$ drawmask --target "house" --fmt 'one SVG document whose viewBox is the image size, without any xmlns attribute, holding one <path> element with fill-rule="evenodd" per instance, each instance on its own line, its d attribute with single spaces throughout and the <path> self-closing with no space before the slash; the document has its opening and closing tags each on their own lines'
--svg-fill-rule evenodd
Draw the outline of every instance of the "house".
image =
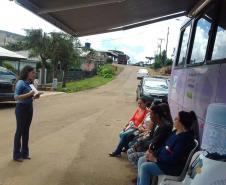
<svg viewBox="0 0 226 185">
<path fill-rule="evenodd" d="M 22 35 L 18 34 L 5 31 L 1 30 L 0 31 L 0 47 L 3 47 L 11 43 L 15 43 L 23 39 L 25 37 Z"/>
<path fill-rule="evenodd" d="M 24 50 L 20 51 L 18 51 L 14 52 L 16 53 L 25 57 L 26 57 L 26 60 L 21 60 L 20 62 L 20 66 L 21 66 L 20 68 L 21 70 L 24 66 L 29 65 L 35 68 L 36 68 L 37 63 L 41 61 L 42 60 L 38 57 L 30 57 L 30 53 L 29 50 Z"/>
<path fill-rule="evenodd" d="M 2 48 L 11 43 L 15 43 L 23 39 L 24 37 L 25 36 L 14 33 L 1 30 L 0 31 L 0 46 L 2 46 L 0 49 L 0 53 L 1 63 L 6 63 L 10 65 L 19 73 L 24 66 L 29 65 L 30 65 L 35 68 L 38 61 L 40 61 L 38 57 L 33 58 L 29 57 L 29 51 L 15 51 L 13 52 L 4 48 Z M 7 55 L 9 57 L 3 57 L 3 55 Z"/>
<path fill-rule="evenodd" d="M 116 55 L 118 56 L 115 58 L 116 63 L 121 64 L 127 65 L 128 62 L 130 58 L 128 55 L 121 51 L 115 50 L 108 50 L 111 52 L 115 54 Z"/>
<path fill-rule="evenodd" d="M 17 71 L 18 74 L 26 65 L 29 65 L 35 68 L 36 68 L 37 63 L 40 61 L 39 58 L 36 57 L 32 58 L 29 57 L 29 51 L 21 51 L 13 52 L 4 48 L 0 47 L 0 65 L 4 65 L 2 64 L 4 63 L 8 64 L 14 68 L 14 71 Z"/>
<path fill-rule="evenodd" d="M 108 58 L 112 58 L 114 62 L 114 60 L 119 56 L 111 51 L 95 50 L 85 50 L 81 48 L 78 49 L 80 54 L 81 69 L 85 71 L 91 71 L 98 67 L 100 65 L 102 65 L 106 63 Z"/>
</svg>

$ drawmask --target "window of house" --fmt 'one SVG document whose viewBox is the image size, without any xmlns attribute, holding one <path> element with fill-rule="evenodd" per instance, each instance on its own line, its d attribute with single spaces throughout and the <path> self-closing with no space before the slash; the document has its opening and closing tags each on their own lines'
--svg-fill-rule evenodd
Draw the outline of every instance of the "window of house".
<svg viewBox="0 0 226 185">
<path fill-rule="evenodd" d="M 188 25 L 183 32 L 182 35 L 183 38 L 182 39 L 181 47 L 178 61 L 177 65 L 179 66 L 183 66 L 185 64 L 187 55 L 185 54 L 187 54 L 188 44 L 189 38 L 191 27 L 191 25 Z"/>
<path fill-rule="evenodd" d="M 226 10 L 225 12 L 226 6 L 226 2 L 224 1 L 221 11 L 221 13 L 219 23 L 217 30 L 217 32 L 214 47 L 212 55 L 212 60 L 226 59 L 226 18 L 225 20 L 226 14 Z"/>
<path fill-rule="evenodd" d="M 209 38 L 209 33 L 211 28 L 211 24 L 208 20 L 204 18 L 200 18 L 197 23 L 195 36 L 194 39 L 193 45 L 190 62 L 191 64 L 195 64 L 204 62 Z"/>
</svg>

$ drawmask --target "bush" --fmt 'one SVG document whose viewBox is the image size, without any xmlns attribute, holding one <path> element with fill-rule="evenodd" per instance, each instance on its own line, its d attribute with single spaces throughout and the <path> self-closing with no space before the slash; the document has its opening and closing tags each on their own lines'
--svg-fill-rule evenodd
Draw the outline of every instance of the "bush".
<svg viewBox="0 0 226 185">
<path fill-rule="evenodd" d="M 115 74 L 115 70 L 113 66 L 111 65 L 103 65 L 105 66 L 101 66 L 98 71 L 98 75 L 101 76 L 103 76 L 105 78 L 112 78 Z"/>
<path fill-rule="evenodd" d="M 111 74 L 106 74 L 102 77 L 107 78 L 112 78 L 114 76 Z"/>
<path fill-rule="evenodd" d="M 15 73 L 16 73 L 16 70 L 11 64 L 4 62 L 2 63 L 2 67 L 3 67 Z"/>
<path fill-rule="evenodd" d="M 155 61 L 153 65 L 154 69 L 158 69 L 162 67 L 161 62 L 159 61 Z"/>
<path fill-rule="evenodd" d="M 171 59 L 167 59 L 165 65 L 166 66 L 171 66 L 173 64 L 173 60 Z"/>
<path fill-rule="evenodd" d="M 113 63 L 113 59 L 111 58 L 107 58 L 106 63 L 108 64 L 112 64 Z"/>
</svg>

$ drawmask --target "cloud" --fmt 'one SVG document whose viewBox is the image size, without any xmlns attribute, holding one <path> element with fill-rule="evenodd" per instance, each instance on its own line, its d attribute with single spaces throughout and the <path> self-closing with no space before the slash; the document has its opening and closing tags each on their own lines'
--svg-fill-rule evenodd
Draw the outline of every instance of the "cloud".
<svg viewBox="0 0 226 185">
<path fill-rule="evenodd" d="M 212 58 L 215 59 L 219 59 L 226 58 L 226 31 L 219 27 L 217 33 L 214 47 L 213 54 Z"/>
<path fill-rule="evenodd" d="M 195 61 L 195 63 L 199 63 L 204 61 L 205 56 L 208 42 L 209 34 L 208 35 L 210 28 L 211 24 L 207 21 L 204 19 L 200 19 L 197 26 L 196 31 L 196 33 L 193 47 L 191 59 L 193 61 Z"/>
<path fill-rule="evenodd" d="M 124 52 L 129 55 L 134 62 L 139 62 L 137 61 L 145 60 L 145 57 L 148 56 L 152 57 L 158 52 L 159 38 L 164 39 L 162 43 L 162 50 L 166 48 L 166 40 L 167 30 L 169 26 L 169 30 L 168 51 L 168 56 L 170 57 L 177 45 L 181 25 L 185 18 L 183 17 L 178 20 L 175 19 L 157 23 L 132 29 L 131 30 L 121 31 L 116 32 L 84 37 L 79 38 L 82 42 L 82 43 L 86 42 L 90 42 L 92 47 L 95 49 L 104 50 L 115 49 L 120 50 Z"/>
<path fill-rule="evenodd" d="M 60 31 L 61 30 L 39 17 L 27 10 L 23 8 L 18 5 L 13 1 L 5 0 L 1 0 L 0 13 L 0 30 L 3 30 L 24 35 L 25 33 L 23 29 L 29 29 L 31 28 L 36 29 L 41 28 L 46 32 L 56 31 Z"/>
<path fill-rule="evenodd" d="M 80 38 L 83 43 L 87 42 L 91 42 L 93 48 L 99 50 L 105 50 L 114 49 L 121 50 L 127 53 L 131 58 L 131 60 L 136 61 L 145 60 L 145 56 L 153 56 L 157 51 L 158 42 L 159 37 L 165 39 L 162 44 L 162 48 L 165 49 L 166 42 L 167 28 L 170 28 L 169 42 L 168 49 L 168 56 L 171 56 L 173 50 L 177 45 L 180 27 L 182 22 L 185 18 L 180 18 L 180 21 L 176 20 L 171 20 L 153 24 L 125 31 L 120 31 L 116 32 L 85 37 Z M 25 34 L 23 28 L 32 28 L 34 29 L 41 28 L 46 32 L 57 31 L 61 31 L 58 28 L 37 16 L 25 9 L 19 6 L 15 3 L 7 0 L 1 0 L 0 23 L 0 29 L 12 32 L 21 34 Z"/>
</svg>

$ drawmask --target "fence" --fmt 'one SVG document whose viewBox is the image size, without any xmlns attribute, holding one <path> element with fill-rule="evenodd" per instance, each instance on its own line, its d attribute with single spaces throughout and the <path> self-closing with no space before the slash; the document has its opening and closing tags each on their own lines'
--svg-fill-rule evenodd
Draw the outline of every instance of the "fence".
<svg viewBox="0 0 226 185">
<path fill-rule="evenodd" d="M 91 77 L 97 74 L 96 70 L 91 71 L 87 71 L 77 70 L 75 71 L 69 71 L 65 77 L 67 81 L 74 81 L 83 79 Z"/>
<path fill-rule="evenodd" d="M 96 70 L 90 71 L 74 70 L 72 71 L 68 71 L 65 77 L 66 81 L 75 81 L 80 80 L 91 77 L 97 74 L 97 71 Z M 49 84 L 53 82 L 53 71 L 47 71 L 46 69 L 45 80 L 45 84 Z M 63 81 L 63 77 L 64 75 L 63 71 L 61 71 L 57 73 L 57 77 L 56 77 L 58 80 L 58 82 L 62 82 Z M 39 71 L 37 75 L 39 80 L 40 80 L 41 72 Z"/>
</svg>

